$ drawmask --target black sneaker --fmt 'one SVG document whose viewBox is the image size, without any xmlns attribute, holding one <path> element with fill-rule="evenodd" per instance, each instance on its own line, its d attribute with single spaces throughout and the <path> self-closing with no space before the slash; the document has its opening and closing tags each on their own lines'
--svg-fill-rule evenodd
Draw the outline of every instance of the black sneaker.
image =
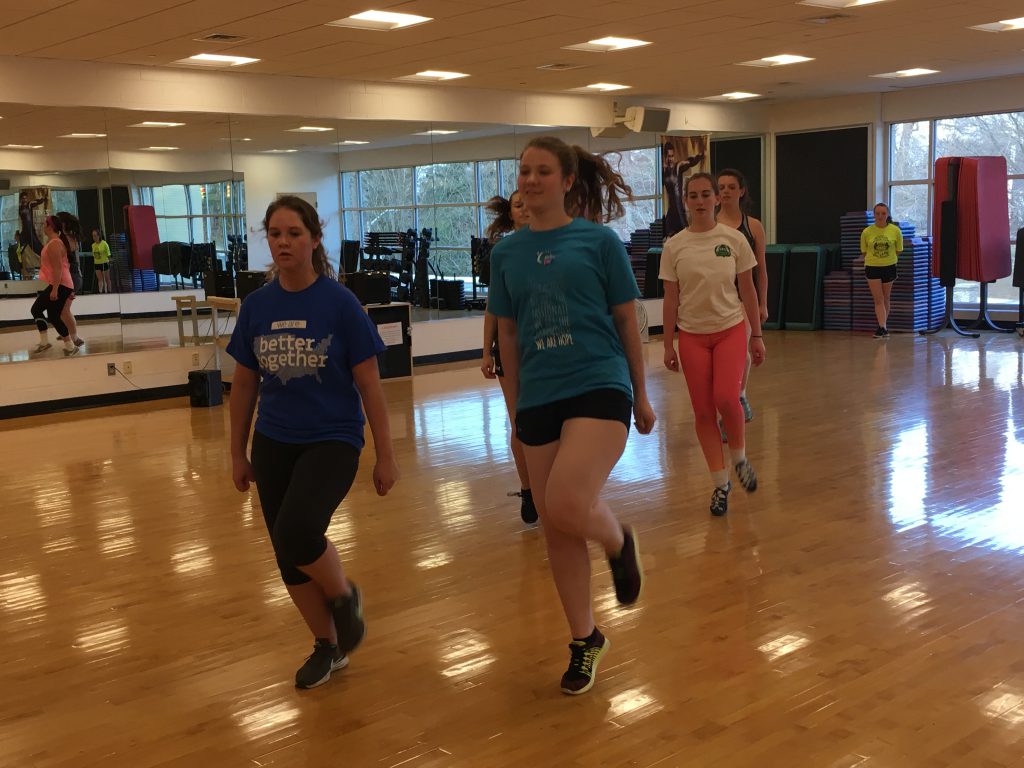
<svg viewBox="0 0 1024 768">
<path fill-rule="evenodd" d="M 735 465 L 735 470 L 740 483 L 744 490 L 749 493 L 757 490 L 758 483 L 756 474 L 749 461 L 745 460 Z"/>
<path fill-rule="evenodd" d="M 568 667 L 561 680 L 561 692 L 571 695 L 580 695 L 591 689 L 595 681 L 598 664 L 605 651 L 610 647 L 610 641 L 598 631 L 598 639 L 594 642 L 590 643 L 584 640 L 574 640 L 569 645 L 571 656 Z"/>
<path fill-rule="evenodd" d="M 307 689 L 316 687 L 328 681 L 332 672 L 344 668 L 348 663 L 348 658 L 338 647 L 327 640 L 317 638 L 314 644 L 313 652 L 306 660 L 302 667 L 296 672 L 295 681 L 295 687 L 302 689 Z"/>
<path fill-rule="evenodd" d="M 887 338 L 890 336 L 890 332 L 886 328 L 882 328 L 882 336 L 883 338 Z"/>
<path fill-rule="evenodd" d="M 361 642 L 365 633 L 365 624 L 363 619 L 360 593 L 355 584 L 350 581 L 351 595 L 347 596 L 343 595 L 336 598 L 329 604 L 336 630 L 338 641 L 338 646 L 342 653 L 347 654 L 356 649 Z"/>
<path fill-rule="evenodd" d="M 873 339 L 881 339 L 887 337 L 887 331 L 880 326 L 879 325 L 873 335 Z"/>
<path fill-rule="evenodd" d="M 724 516 L 728 510 L 728 495 L 731 490 L 731 482 L 728 482 L 724 488 L 716 487 L 713 492 L 710 507 L 710 511 L 713 516 Z"/>
<path fill-rule="evenodd" d="M 641 592 L 643 577 L 638 547 L 638 540 L 635 530 L 631 527 L 623 526 L 624 544 L 617 557 L 608 557 L 617 599 L 620 604 L 627 605 L 635 603 Z"/>
<path fill-rule="evenodd" d="M 519 495 L 521 496 L 521 507 L 520 511 L 522 521 L 527 524 L 535 524 L 538 520 L 539 515 L 532 497 L 532 491 L 529 489 L 522 489 Z"/>
</svg>

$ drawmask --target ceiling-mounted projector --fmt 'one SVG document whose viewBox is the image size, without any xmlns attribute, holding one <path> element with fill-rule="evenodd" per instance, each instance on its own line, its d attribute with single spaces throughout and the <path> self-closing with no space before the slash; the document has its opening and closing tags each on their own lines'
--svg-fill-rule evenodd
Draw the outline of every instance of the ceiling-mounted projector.
<svg viewBox="0 0 1024 768">
<path fill-rule="evenodd" d="M 591 128 L 591 132 L 594 137 L 607 138 L 621 138 L 629 132 L 663 132 L 668 129 L 670 110 L 663 108 L 636 106 L 627 107 L 623 115 L 614 117 L 614 126 Z"/>
</svg>

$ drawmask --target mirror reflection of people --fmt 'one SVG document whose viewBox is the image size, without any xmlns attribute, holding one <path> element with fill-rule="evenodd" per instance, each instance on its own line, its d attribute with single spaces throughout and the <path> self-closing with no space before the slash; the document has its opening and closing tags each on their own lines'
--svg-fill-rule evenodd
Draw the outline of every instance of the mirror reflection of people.
<svg viewBox="0 0 1024 768">
<path fill-rule="evenodd" d="M 891 294 L 893 282 L 897 279 L 897 269 L 898 257 L 904 246 L 901 230 L 893 221 L 887 204 L 879 202 L 873 208 L 874 223 L 863 230 L 860 240 L 860 249 L 864 258 L 866 279 L 873 298 L 876 318 L 878 324 L 873 338 L 880 339 L 889 337 L 887 322 L 891 307 Z"/>
<path fill-rule="evenodd" d="M 48 199 L 45 195 L 31 199 L 27 190 L 21 190 L 19 194 L 19 216 L 22 248 L 29 248 L 36 254 L 41 256 L 43 245 L 39 238 L 35 222 L 35 207 L 46 206 Z"/>
<path fill-rule="evenodd" d="M 77 334 L 77 321 L 74 315 L 72 307 L 74 300 L 82 292 L 83 280 L 79 256 L 80 242 L 80 224 L 78 218 L 66 211 L 62 211 L 55 214 L 61 224 L 65 239 L 68 244 L 68 256 L 69 268 L 73 283 L 74 289 L 65 306 L 62 317 L 69 330 L 70 335 L 76 347 L 81 347 L 86 342 Z"/>
<path fill-rule="evenodd" d="M 364 442 L 364 421 L 369 421 L 377 457 L 372 476 L 377 495 L 385 496 L 400 476 L 392 445 L 387 407 L 379 376 L 377 355 L 386 348 L 355 294 L 336 281 L 322 241 L 322 225 L 314 208 L 301 198 L 285 195 L 269 205 L 263 222 L 273 261 L 270 282 L 245 297 L 227 352 L 237 361 L 230 398 L 232 480 L 238 491 L 246 491 L 254 480 L 281 575 L 290 597 L 314 637 L 313 651 L 295 675 L 295 686 L 308 689 L 328 682 L 332 672 L 348 665 L 348 656 L 361 642 L 365 629 L 360 591 L 347 577 L 334 544 L 325 535 L 335 511 L 352 487 Z M 250 459 L 248 437 L 259 397 Z"/>
<path fill-rule="evenodd" d="M 93 241 L 91 246 L 98 293 L 111 293 L 110 270 L 111 251 L 102 231 L 98 229 L 92 229 L 92 236 Z"/>
<path fill-rule="evenodd" d="M 31 313 L 39 333 L 39 341 L 31 354 L 39 354 L 51 348 L 52 344 L 48 341 L 47 318 L 54 327 L 59 339 L 64 342 L 64 355 L 69 356 L 79 352 L 70 336 L 69 331 L 61 316 L 65 305 L 73 290 L 73 284 L 68 264 L 67 253 L 69 245 L 63 233 L 61 224 L 55 216 L 47 216 L 44 223 L 44 234 L 47 240 L 40 257 L 39 278 L 46 283 L 46 287 L 39 291 L 31 308 Z"/>
<path fill-rule="evenodd" d="M 664 234 L 666 238 L 670 237 L 686 227 L 686 219 L 682 201 L 681 189 L 675 147 L 672 142 L 664 142 L 662 149 L 662 180 L 665 196 Z"/>
<path fill-rule="evenodd" d="M 605 159 L 551 137 L 531 139 L 520 157 L 518 189 L 530 214 L 529 226 L 494 245 L 488 310 L 496 316 L 506 385 L 516 398 L 516 433 L 523 444 L 535 501 L 546 540 L 549 562 L 571 635 L 569 664 L 559 683 L 564 694 L 583 694 L 593 686 L 599 662 L 610 643 L 594 622 L 588 541 L 597 541 L 607 555 L 618 602 L 629 605 L 638 599 L 643 581 L 635 530 L 620 523 L 601 495 L 609 475 L 624 451 L 631 419 L 643 435 L 651 432 L 656 418 L 647 398 L 643 357 L 635 306 L 639 293 L 625 249 L 616 232 L 595 222 L 623 215 L 621 197 L 632 192 Z"/>
<path fill-rule="evenodd" d="M 746 178 L 740 171 L 733 169 L 724 169 L 717 174 L 717 181 L 720 198 L 720 205 L 716 217 L 717 222 L 740 232 L 749 244 L 757 260 L 757 265 L 752 274 L 758 298 L 759 314 L 762 325 L 767 320 L 768 314 L 767 298 L 768 282 L 766 260 L 766 237 L 762 223 L 756 218 L 749 215 L 750 206 L 749 191 Z M 740 402 L 746 422 L 750 422 L 754 416 L 747 397 L 747 387 L 750 375 L 752 358 L 748 352 L 740 392 Z"/>
<path fill-rule="evenodd" d="M 484 339 L 481 369 L 486 379 L 498 379 L 513 428 L 510 447 L 521 486 L 519 494 L 521 501 L 520 512 L 522 521 L 527 524 L 537 523 L 538 515 L 532 494 L 527 466 L 522 444 L 515 433 L 515 403 L 504 376 L 497 330 L 497 318 L 487 310 L 484 317 Z M 529 222 L 529 213 L 519 192 L 515 191 L 506 199 L 498 195 L 487 202 L 487 210 L 496 215 L 484 233 L 489 241 L 494 244 L 505 234 L 522 229 Z"/>
<path fill-rule="evenodd" d="M 687 179 L 685 191 L 690 226 L 665 243 L 659 276 L 664 282 L 665 293 L 663 306 L 664 364 L 672 372 L 682 369 L 694 412 L 694 427 L 714 485 L 709 509 L 713 516 L 726 515 L 731 484 L 715 414 L 720 413 L 728 431 L 730 459 L 740 484 L 748 493 L 757 490 L 757 476 L 745 453 L 745 422 L 738 395 L 748 347 L 755 366 L 764 363 L 765 355 L 757 296 L 752 275 L 757 261 L 745 238 L 738 232 L 715 221 L 715 211 L 719 201 L 716 181 L 710 174 L 698 173 Z M 673 345 L 678 330 L 678 353 Z M 747 323 L 752 330 L 748 343 Z"/>
</svg>

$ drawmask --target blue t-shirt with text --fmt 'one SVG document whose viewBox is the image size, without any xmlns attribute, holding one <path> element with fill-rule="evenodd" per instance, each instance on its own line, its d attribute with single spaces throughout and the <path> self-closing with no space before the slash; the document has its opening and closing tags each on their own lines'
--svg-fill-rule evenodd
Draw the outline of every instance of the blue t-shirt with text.
<svg viewBox="0 0 1024 768">
<path fill-rule="evenodd" d="M 606 388 L 619 390 L 632 397 L 628 366 L 610 307 L 636 300 L 640 294 L 623 244 L 614 231 L 578 217 L 565 226 L 546 231 L 521 230 L 494 245 L 487 310 L 498 317 L 511 318 L 516 321 L 520 356 L 518 411 Z"/>
<path fill-rule="evenodd" d="M 361 399 L 352 374 L 352 368 L 383 351 L 385 347 L 372 322 L 356 297 L 344 286 L 321 275 L 313 284 L 298 292 L 285 291 L 276 280 L 250 294 L 243 303 L 227 350 L 237 363 L 260 373 L 260 394 L 255 429 L 269 438 L 287 443 L 307 443 L 339 439 L 361 449 L 364 444 L 364 420 Z"/>
</svg>

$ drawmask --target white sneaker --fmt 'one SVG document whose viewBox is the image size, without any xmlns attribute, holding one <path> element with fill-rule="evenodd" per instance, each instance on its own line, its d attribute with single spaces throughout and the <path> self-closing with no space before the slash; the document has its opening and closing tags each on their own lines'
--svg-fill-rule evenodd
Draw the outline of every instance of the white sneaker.
<svg viewBox="0 0 1024 768">
<path fill-rule="evenodd" d="M 65 357 L 73 356 L 79 353 L 79 347 L 73 346 L 69 348 L 65 347 L 63 350 Z"/>
<path fill-rule="evenodd" d="M 47 343 L 39 343 L 36 347 L 31 350 L 30 354 L 39 354 L 51 348 L 53 344 Z"/>
</svg>

